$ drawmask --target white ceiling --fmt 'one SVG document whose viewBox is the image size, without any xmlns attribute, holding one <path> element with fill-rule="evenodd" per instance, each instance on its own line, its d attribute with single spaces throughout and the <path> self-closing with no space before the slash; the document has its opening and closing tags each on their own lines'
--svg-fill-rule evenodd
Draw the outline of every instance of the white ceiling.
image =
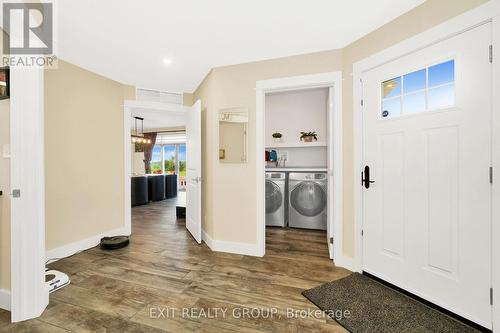
<svg viewBox="0 0 500 333">
<path fill-rule="evenodd" d="M 179 92 L 193 92 L 212 67 L 313 52 L 323 50 L 341 48 L 424 2 L 425 0 L 223 0 L 63 0 L 58 2 L 58 53 L 61 58 L 95 72 L 121 82 L 139 87 Z M 165 57 L 173 62 L 169 66 L 163 63 Z"/>
<path fill-rule="evenodd" d="M 143 108 L 133 108 L 131 112 L 132 117 L 139 117 L 144 118 L 144 132 L 159 130 L 165 130 L 170 128 L 185 127 L 186 123 L 186 115 L 178 112 L 177 113 L 160 110 L 155 110 Z M 134 118 L 131 121 L 131 129 L 134 130 Z M 137 124 L 139 132 L 141 130 L 141 125 L 138 120 Z"/>
</svg>

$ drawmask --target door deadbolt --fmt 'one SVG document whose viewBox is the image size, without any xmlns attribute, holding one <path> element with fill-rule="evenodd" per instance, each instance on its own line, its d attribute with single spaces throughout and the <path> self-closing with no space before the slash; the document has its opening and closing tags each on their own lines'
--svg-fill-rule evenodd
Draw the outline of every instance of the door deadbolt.
<svg viewBox="0 0 500 333">
<path fill-rule="evenodd" d="M 362 173 L 362 182 L 361 180 L 362 186 L 363 186 L 367 189 L 371 188 L 370 187 L 370 184 L 375 183 L 375 181 L 370 180 L 370 168 L 367 164 L 367 166 L 365 166 L 364 170 Z"/>
</svg>

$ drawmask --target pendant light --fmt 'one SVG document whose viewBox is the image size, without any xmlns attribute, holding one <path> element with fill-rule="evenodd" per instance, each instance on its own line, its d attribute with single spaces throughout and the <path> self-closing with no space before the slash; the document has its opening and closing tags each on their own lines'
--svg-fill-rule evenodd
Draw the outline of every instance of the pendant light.
<svg viewBox="0 0 500 333">
<path fill-rule="evenodd" d="M 134 117 L 134 123 L 135 121 L 134 128 L 134 134 L 131 135 L 131 139 L 132 143 L 139 144 L 151 144 L 151 139 L 149 139 L 145 138 L 144 133 L 144 129 L 143 125 L 144 121 L 144 118 L 138 117 Z M 140 121 L 141 125 L 141 130 L 139 133 L 138 126 L 138 121 Z"/>
</svg>

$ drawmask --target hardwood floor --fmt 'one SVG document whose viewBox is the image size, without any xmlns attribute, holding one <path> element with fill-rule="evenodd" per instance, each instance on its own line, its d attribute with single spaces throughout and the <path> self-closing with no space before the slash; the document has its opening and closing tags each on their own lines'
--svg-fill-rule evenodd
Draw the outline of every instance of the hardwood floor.
<svg viewBox="0 0 500 333">
<path fill-rule="evenodd" d="M 184 220 L 175 220 L 175 199 L 133 208 L 131 244 L 126 248 L 110 252 L 94 248 L 51 264 L 51 268 L 60 270 L 70 275 L 71 281 L 70 285 L 50 295 L 50 304 L 40 318 L 11 325 L 9 312 L 0 311 L 0 332 L 243 332 L 346 332 L 335 321 L 316 314 L 297 313 L 292 310 L 318 309 L 301 295 L 301 291 L 348 275 L 350 271 L 335 267 L 328 258 L 325 232 L 290 229 L 268 228 L 266 237 L 267 247 L 265 257 L 261 258 L 213 252 L 204 244 L 198 245 L 185 229 Z"/>
</svg>

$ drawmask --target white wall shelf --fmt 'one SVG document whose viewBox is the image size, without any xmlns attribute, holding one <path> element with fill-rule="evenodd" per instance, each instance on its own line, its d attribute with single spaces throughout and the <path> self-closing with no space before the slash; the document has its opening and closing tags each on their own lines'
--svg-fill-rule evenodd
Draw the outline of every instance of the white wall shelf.
<svg viewBox="0 0 500 333">
<path fill-rule="evenodd" d="M 319 141 L 315 142 L 301 142 L 289 143 L 285 142 L 279 143 L 270 143 L 266 144 L 266 149 L 273 148 L 294 148 L 315 147 L 327 147 L 327 142 L 322 142 Z"/>
</svg>

